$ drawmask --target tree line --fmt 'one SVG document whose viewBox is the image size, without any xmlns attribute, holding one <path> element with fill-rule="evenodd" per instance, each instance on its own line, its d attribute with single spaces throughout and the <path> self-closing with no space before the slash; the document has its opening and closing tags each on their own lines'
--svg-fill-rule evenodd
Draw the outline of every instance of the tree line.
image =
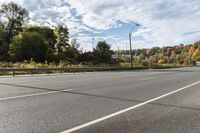
<svg viewBox="0 0 200 133">
<path fill-rule="evenodd" d="M 110 49 L 110 45 L 104 41 L 98 42 L 98 43 L 92 52 L 82 52 L 79 48 L 80 44 L 74 39 L 69 43 L 69 31 L 67 26 L 58 24 L 57 26 L 53 27 L 33 25 L 27 25 L 29 19 L 30 19 L 28 10 L 16 4 L 16 3 L 11 2 L 7 4 L 2 4 L 0 8 L 0 61 L 21 62 L 25 60 L 33 60 L 37 62 L 53 62 L 57 63 L 61 61 L 66 61 L 72 63 L 88 62 L 99 63 L 109 63 L 111 60 L 112 51 Z"/>
<path fill-rule="evenodd" d="M 155 47 L 148 49 L 141 49 L 133 50 L 133 61 L 135 65 L 151 66 L 158 65 L 168 64 L 181 65 L 196 65 L 196 61 L 200 61 L 200 41 L 198 41 L 193 44 L 188 45 L 184 45 L 182 44 L 175 46 L 171 46 L 165 47 L 159 48 L 161 47 Z M 129 55 L 129 51 L 124 51 L 124 50 L 119 52 L 119 60 L 123 62 L 126 62 L 130 60 L 130 57 L 125 55 Z"/>
</svg>

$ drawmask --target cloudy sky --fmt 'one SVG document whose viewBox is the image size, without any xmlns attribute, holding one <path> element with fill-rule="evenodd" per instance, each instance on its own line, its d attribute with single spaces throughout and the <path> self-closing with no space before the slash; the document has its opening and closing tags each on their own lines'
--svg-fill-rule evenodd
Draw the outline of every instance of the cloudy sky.
<svg viewBox="0 0 200 133">
<path fill-rule="evenodd" d="M 139 26 L 135 26 L 133 33 L 133 48 L 147 48 L 155 46 L 161 46 L 174 45 L 182 43 L 187 44 L 200 40 L 200 0 L 12 0 L 29 10 L 31 19 L 29 23 L 40 25 L 50 25 L 63 24 L 67 25 L 70 30 L 70 37 L 77 39 L 81 43 L 81 47 L 85 50 L 90 50 L 92 47 L 92 38 L 94 38 L 95 44 L 97 41 L 106 40 L 111 44 L 113 49 L 117 49 L 118 45 L 120 49 L 126 49 L 126 45 L 128 42 L 128 33 L 134 25 L 139 24 Z M 0 4 L 8 2 L 10 0 L 0 0 Z"/>
</svg>

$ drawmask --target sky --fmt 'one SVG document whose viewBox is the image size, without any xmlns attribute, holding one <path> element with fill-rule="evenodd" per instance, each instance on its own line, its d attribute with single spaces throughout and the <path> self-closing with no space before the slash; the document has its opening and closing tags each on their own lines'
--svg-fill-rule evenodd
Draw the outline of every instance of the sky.
<svg viewBox="0 0 200 133">
<path fill-rule="evenodd" d="M 166 46 L 170 46 L 182 44 L 190 44 L 200 40 L 200 0 L 12 0 L 25 8 L 30 12 L 30 24 L 53 26 L 57 24 L 61 24 L 66 25 L 69 29 L 71 39 L 77 39 L 80 44 L 82 49 L 87 51 L 92 49 L 93 39 L 95 44 L 99 41 L 106 41 L 110 44 L 112 49 L 129 49 L 128 34 L 133 27 L 132 41 L 134 49 L 143 48 L 149 48 L 157 46 L 161 47 Z M 0 4 L 10 2 L 10 0 L 0 0 Z"/>
</svg>

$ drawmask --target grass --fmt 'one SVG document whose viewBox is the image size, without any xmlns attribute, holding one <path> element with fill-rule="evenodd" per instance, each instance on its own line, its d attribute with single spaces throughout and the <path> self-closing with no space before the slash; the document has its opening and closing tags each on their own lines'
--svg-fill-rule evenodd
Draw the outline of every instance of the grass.
<svg viewBox="0 0 200 133">
<path fill-rule="evenodd" d="M 73 65 L 68 64 L 67 62 L 61 61 L 57 64 L 53 62 L 54 63 L 47 63 L 49 62 L 42 63 L 38 63 L 32 60 L 31 61 L 27 61 L 14 63 L 10 62 L 0 62 L 0 69 L 3 68 L 20 68 L 24 69 L 39 68 L 71 68 L 76 70 L 70 71 L 62 71 L 65 72 L 80 72 L 103 71 L 120 71 L 131 70 L 130 67 L 130 63 L 126 63 L 110 64 L 97 64 L 95 65 L 91 63 L 85 63 Z M 167 69 L 180 67 L 184 67 L 183 65 L 179 65 L 169 64 L 159 65 L 155 64 L 151 66 L 146 66 L 138 65 L 134 64 L 134 68 L 133 66 L 132 70 L 153 69 Z M 30 70 L 28 71 L 15 71 L 15 75 L 34 74 L 48 74 L 57 73 L 61 73 L 61 71 L 50 70 L 40 71 L 42 70 L 33 71 L 35 70 Z M 4 71 L 0 71 L 0 76 L 5 75 L 13 75 L 13 72 L 11 71 L 4 72 L 6 71 Z M 95 67 L 97 69 L 92 69 Z M 82 69 L 84 68 L 89 68 L 87 69 Z M 99 69 L 100 68 L 102 69 Z"/>
<path fill-rule="evenodd" d="M 136 70 L 153 69 L 168 69 L 180 67 L 184 67 L 182 66 L 167 65 L 159 66 L 135 66 L 131 69 L 130 67 L 112 66 L 105 66 L 101 67 L 97 66 L 92 67 L 78 66 L 65 67 L 65 68 L 69 68 L 64 71 L 61 72 L 60 70 L 34 70 L 34 68 L 46 68 L 50 68 L 49 66 L 47 67 L 46 66 L 44 67 L 40 65 L 34 65 L 35 66 L 33 67 L 29 67 L 33 65 L 28 64 L 28 67 L 25 67 L 27 65 L 22 65 L 23 67 L 14 67 L 16 68 L 20 68 L 29 69 L 27 70 L 21 71 L 23 70 L 18 71 L 16 70 L 14 74 L 15 75 L 20 75 L 31 74 L 29 75 L 36 74 L 47 74 L 64 73 L 82 72 L 86 72 L 103 71 L 121 71 Z M 7 75 L 13 75 L 13 72 L 11 71 L 0 71 L 0 76 Z M 10 67 L 5 67 L 8 68 L 12 68 Z M 58 67 L 60 66 L 55 66 Z M 62 68 L 64 68 L 63 66 Z"/>
</svg>

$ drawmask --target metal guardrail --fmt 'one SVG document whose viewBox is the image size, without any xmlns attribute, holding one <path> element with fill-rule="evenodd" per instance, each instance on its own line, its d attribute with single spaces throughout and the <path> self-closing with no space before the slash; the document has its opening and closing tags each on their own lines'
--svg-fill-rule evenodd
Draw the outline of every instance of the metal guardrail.
<svg viewBox="0 0 200 133">
<path fill-rule="evenodd" d="M 86 68 L 0 68 L 0 73 L 4 73 L 8 72 L 7 73 L 11 72 L 13 77 L 18 73 L 16 72 L 20 73 L 19 72 L 23 73 L 21 72 L 32 74 L 40 72 L 39 73 L 45 72 L 47 74 L 51 73 L 55 71 L 59 71 L 61 74 L 65 72 L 86 72 L 101 71 L 108 71 L 123 70 L 130 70 L 130 68 L 114 67 L 90 67 Z"/>
<path fill-rule="evenodd" d="M 10 75 L 12 74 L 13 78 L 17 73 L 18 75 L 20 71 L 21 73 L 19 74 L 32 74 L 30 75 L 35 74 L 43 74 L 41 73 L 49 74 L 54 72 L 58 72 L 62 74 L 65 72 L 86 72 L 103 71 L 108 71 L 131 70 L 149 69 L 165 69 L 172 68 L 176 68 L 178 67 L 170 66 L 153 66 L 151 67 L 136 67 L 132 68 L 128 67 L 130 68 L 118 67 L 95 67 L 79 68 L 0 68 L 0 75 L 6 75 L 5 73 L 9 74 Z M 10 73 L 11 71 L 11 74 Z"/>
</svg>

